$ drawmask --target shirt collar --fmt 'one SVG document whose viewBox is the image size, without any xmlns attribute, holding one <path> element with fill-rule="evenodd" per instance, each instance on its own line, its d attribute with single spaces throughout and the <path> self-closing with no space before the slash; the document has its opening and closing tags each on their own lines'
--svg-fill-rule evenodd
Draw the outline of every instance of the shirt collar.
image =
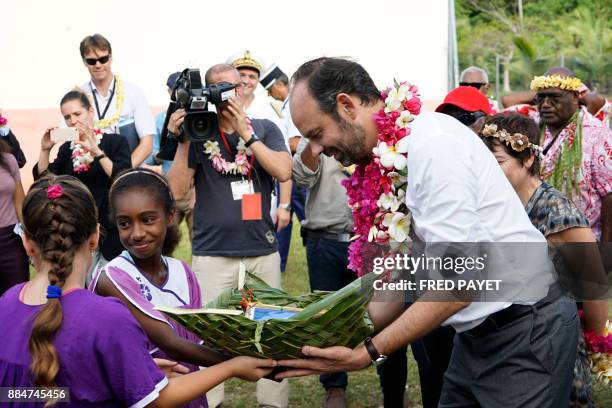
<svg viewBox="0 0 612 408">
<path fill-rule="evenodd" d="M 90 78 L 90 86 L 93 92 L 94 90 L 95 92 L 95 93 L 101 96 L 102 96 L 98 90 L 96 86 L 92 80 Z M 114 74 L 110 84 L 109 85 L 109 96 L 110 94 L 110 90 L 113 89 L 115 81 L 115 77 Z"/>
</svg>

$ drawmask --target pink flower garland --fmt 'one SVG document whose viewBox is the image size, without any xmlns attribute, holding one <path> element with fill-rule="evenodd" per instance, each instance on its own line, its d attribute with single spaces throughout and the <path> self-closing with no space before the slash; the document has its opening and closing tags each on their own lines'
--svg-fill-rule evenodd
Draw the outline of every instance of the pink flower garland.
<svg viewBox="0 0 612 408">
<path fill-rule="evenodd" d="M 386 167 L 381 164 L 378 149 L 374 149 L 371 161 L 367 164 L 357 165 L 351 177 L 342 182 L 347 191 L 348 203 L 353 212 L 355 238 L 349 248 L 349 268 L 357 272 L 358 276 L 363 276 L 362 260 L 365 252 L 374 252 L 375 248 L 368 249 L 367 242 L 385 243 L 389 241 L 388 226 L 383 224 L 384 216 L 391 213 L 388 209 L 381 206 L 380 201 L 381 195 L 390 193 L 396 198 L 403 199 L 397 195 L 399 186 L 394 181 L 394 177 L 403 176 L 395 169 Z M 378 147 L 383 142 L 389 146 L 394 146 L 402 139 L 410 134 L 410 129 L 407 125 L 401 126 L 398 122 L 403 111 L 407 111 L 412 115 L 419 115 L 422 104 L 418 94 L 418 87 L 403 82 L 381 92 L 381 99 L 385 102 L 385 106 L 374 117 L 378 130 Z M 408 210 L 404 203 L 399 207 L 407 214 Z"/>
</svg>

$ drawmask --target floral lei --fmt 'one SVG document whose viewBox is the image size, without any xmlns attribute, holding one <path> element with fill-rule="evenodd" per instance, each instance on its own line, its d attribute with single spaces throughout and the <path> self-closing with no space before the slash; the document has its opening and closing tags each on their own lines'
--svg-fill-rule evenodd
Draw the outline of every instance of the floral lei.
<svg viewBox="0 0 612 408">
<path fill-rule="evenodd" d="M 591 370 L 595 377 L 606 385 L 612 382 L 612 323 L 607 320 L 603 335 L 599 335 L 592 331 L 584 330 L 584 311 L 578 311 L 579 315 L 582 321 L 583 327 L 583 331 L 587 352 L 590 360 Z"/>
<path fill-rule="evenodd" d="M 70 145 L 72 152 L 71 156 L 73 164 L 73 169 L 75 173 L 81 173 L 89 171 L 91 167 L 91 164 L 95 159 L 92 155 L 89 149 L 85 146 L 78 142 L 73 141 Z M 97 145 L 99 145 L 101 140 L 103 136 L 103 132 L 99 128 L 95 127 L 93 130 L 96 138 Z"/>
<path fill-rule="evenodd" d="M 116 110 L 114 114 L 108 118 L 99 120 L 95 123 L 95 127 L 99 129 L 105 129 L 111 127 L 119 121 L 121 114 L 123 103 L 124 94 L 123 93 L 123 83 L 118 75 L 114 75 L 115 80 L 116 104 Z"/>
<path fill-rule="evenodd" d="M 408 141 L 407 136 L 411 133 L 410 124 L 420 112 L 422 106 L 417 87 L 406 82 L 396 83 L 392 86 L 381 92 L 381 98 L 384 102 L 384 108 L 375 114 L 374 119 L 378 127 L 377 146 L 373 149 L 371 162 L 357 165 L 351 177 L 342 182 L 347 191 L 348 201 L 354 217 L 354 231 L 356 235 L 349 248 L 349 268 L 356 271 L 359 276 L 364 274 L 362 263 L 362 252 L 366 243 L 371 242 L 383 244 L 392 241 L 397 243 L 410 242 L 409 234 L 411 215 L 405 203 L 405 197 L 407 186 L 407 171 Z"/>
<path fill-rule="evenodd" d="M 210 160 L 213 168 L 221 174 L 233 174 L 248 175 L 250 171 L 251 167 L 248 156 L 252 155 L 251 149 L 245 146 L 245 142 L 241 137 L 236 147 L 237 151 L 234 162 L 227 162 L 222 156 L 218 141 L 207 140 L 204 144 L 204 153 L 208 154 Z M 251 134 L 253 131 L 252 126 L 249 120 L 247 118 L 247 126 Z"/>
</svg>

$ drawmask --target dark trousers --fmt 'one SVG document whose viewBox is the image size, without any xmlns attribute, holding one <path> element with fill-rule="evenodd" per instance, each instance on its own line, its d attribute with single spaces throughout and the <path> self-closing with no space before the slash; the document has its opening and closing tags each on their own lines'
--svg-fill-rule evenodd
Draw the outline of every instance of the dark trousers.
<svg viewBox="0 0 612 408">
<path fill-rule="evenodd" d="M 448 367 L 452 350 L 455 331 L 450 325 L 438 328 L 411 344 L 412 351 L 418 366 L 422 399 L 424 408 L 437 408 L 441 393 L 444 373 Z M 377 368 L 383 393 L 384 408 L 402 408 L 407 378 L 407 358 L 406 354 L 407 348 L 403 348 L 390 355 L 385 363 Z"/>
<path fill-rule="evenodd" d="M 29 266 L 28 257 L 23 246 L 21 238 L 13 232 L 14 225 L 4 227 L 0 228 L 0 295 L 10 288 L 15 285 L 29 280 Z"/>
<path fill-rule="evenodd" d="M 307 263 L 311 290 L 323 290 L 332 291 L 340 289 L 348 284 L 356 278 L 356 274 L 347 268 L 348 262 L 348 243 L 318 238 L 304 238 L 306 249 Z M 348 379 L 347 375 L 344 371 L 340 373 L 324 374 L 320 375 L 320 381 L 325 389 L 334 388 L 346 388 Z"/>
<path fill-rule="evenodd" d="M 281 259 L 281 272 L 284 272 L 286 267 L 291 240 L 293 214 L 295 213 L 299 221 L 302 221 L 305 217 L 304 209 L 307 192 L 307 189 L 299 187 L 294 183 L 292 187 L 291 202 L 291 212 L 289 224 L 279 232 L 276 233 L 278 244 L 278 249 Z M 280 193 L 277 181 L 276 186 L 277 196 L 280 200 Z"/>
<path fill-rule="evenodd" d="M 449 367 L 446 373 L 440 403 L 441 408 L 460 407 L 549 408 L 568 407 L 579 332 L 579 320 L 577 316 L 575 302 L 563 297 L 497 329 L 477 336 L 469 331 L 455 335 L 453 351 Z"/>
</svg>

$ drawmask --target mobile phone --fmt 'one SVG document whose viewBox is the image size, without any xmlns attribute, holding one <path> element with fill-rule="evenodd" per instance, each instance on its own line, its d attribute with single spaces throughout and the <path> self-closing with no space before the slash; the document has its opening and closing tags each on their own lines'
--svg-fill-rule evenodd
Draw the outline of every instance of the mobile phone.
<svg viewBox="0 0 612 408">
<path fill-rule="evenodd" d="M 79 132 L 77 128 L 71 127 L 66 128 L 58 128 L 51 130 L 50 136 L 51 140 L 55 142 L 76 141 L 79 139 Z"/>
</svg>

